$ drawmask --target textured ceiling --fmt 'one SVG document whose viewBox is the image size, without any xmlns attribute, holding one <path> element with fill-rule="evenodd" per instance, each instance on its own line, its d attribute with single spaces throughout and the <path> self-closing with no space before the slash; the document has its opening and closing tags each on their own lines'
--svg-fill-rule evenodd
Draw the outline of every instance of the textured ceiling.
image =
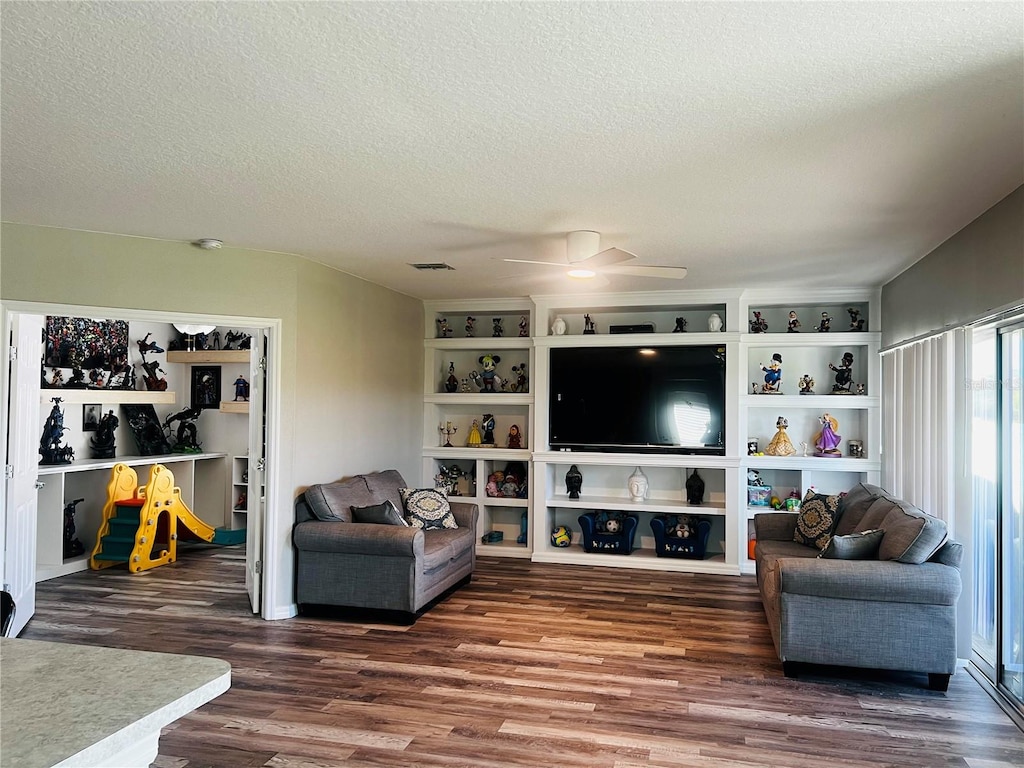
<svg viewBox="0 0 1024 768">
<path fill-rule="evenodd" d="M 2 2 L 2 60 L 2 216 L 8 221 L 181 240 L 216 236 L 232 246 L 295 253 L 421 298 L 489 297 L 592 290 L 879 285 L 937 246 L 1024 181 L 1024 3 L 754 3 L 436 3 Z M 683 282 L 613 276 L 604 288 L 572 282 L 550 267 L 504 264 L 499 258 L 565 259 L 564 233 L 577 229 L 600 230 L 603 245 L 638 253 L 640 264 L 686 265 L 690 276 Z M 417 273 L 408 262 L 451 263 L 455 272 Z"/>
</svg>

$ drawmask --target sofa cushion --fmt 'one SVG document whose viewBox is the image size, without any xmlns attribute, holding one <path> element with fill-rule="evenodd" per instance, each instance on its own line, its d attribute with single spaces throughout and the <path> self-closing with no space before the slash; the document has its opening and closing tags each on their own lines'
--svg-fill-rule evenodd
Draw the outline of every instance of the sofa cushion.
<svg viewBox="0 0 1024 768">
<path fill-rule="evenodd" d="M 400 512 L 390 500 L 385 499 L 382 503 L 364 507 L 351 507 L 353 522 L 358 523 L 364 523 L 405 526 L 409 525 Z"/>
<path fill-rule="evenodd" d="M 358 476 L 346 481 L 335 483 L 313 485 L 305 491 L 306 500 L 311 512 L 318 520 L 352 522 L 351 506 L 366 506 L 378 503 L 378 500 L 373 498 L 362 476 Z"/>
<path fill-rule="evenodd" d="M 838 518 L 839 495 L 830 496 L 808 492 L 802 503 L 798 517 L 793 539 L 796 543 L 813 547 L 820 552 L 828 543 Z"/>
<path fill-rule="evenodd" d="M 363 475 L 367 487 L 377 504 L 387 499 L 391 501 L 399 511 L 403 508 L 403 501 L 398 489 L 408 486 L 402 475 L 396 470 L 390 469 L 383 471 Z"/>
<path fill-rule="evenodd" d="M 441 528 L 454 529 L 459 528 L 450 509 L 446 491 L 441 489 L 427 488 L 420 489 L 400 488 L 399 491 L 404 505 L 406 518 L 411 526 L 428 530 Z"/>
<path fill-rule="evenodd" d="M 839 519 L 834 532 L 836 536 L 846 535 L 870 529 L 870 526 L 863 526 L 862 522 L 865 514 L 873 503 L 881 496 L 886 495 L 883 489 L 875 485 L 860 483 L 852 488 L 840 501 L 839 512 Z"/>
<path fill-rule="evenodd" d="M 819 556 L 828 559 L 851 560 L 867 560 L 876 559 L 880 544 L 885 534 L 881 528 L 862 532 L 833 536 L 829 543 Z"/>
<path fill-rule="evenodd" d="M 893 499 L 893 506 L 879 526 L 886 531 L 879 549 L 879 560 L 895 560 L 903 563 L 922 564 L 932 557 L 947 539 L 947 527 L 944 521 L 927 514 L 905 501 Z"/>
<path fill-rule="evenodd" d="M 894 507 L 894 503 L 892 499 L 886 495 L 875 498 L 866 511 L 862 515 L 858 524 L 850 532 L 860 532 L 866 530 L 870 530 L 877 529 L 882 527 L 882 523 Z"/>
</svg>

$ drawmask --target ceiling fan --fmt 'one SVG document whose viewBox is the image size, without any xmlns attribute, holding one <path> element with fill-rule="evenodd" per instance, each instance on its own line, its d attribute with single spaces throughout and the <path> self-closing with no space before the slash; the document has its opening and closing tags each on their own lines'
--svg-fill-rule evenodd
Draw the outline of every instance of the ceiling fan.
<svg viewBox="0 0 1024 768">
<path fill-rule="evenodd" d="M 635 254 L 613 247 L 600 251 L 600 233 L 585 230 L 567 233 L 567 259 L 565 263 L 506 258 L 502 261 L 517 263 L 538 264 L 566 269 L 568 276 L 580 279 L 593 278 L 599 274 L 623 274 L 670 279 L 684 279 L 688 270 L 684 267 L 642 265 L 625 263 L 637 258 Z"/>
</svg>

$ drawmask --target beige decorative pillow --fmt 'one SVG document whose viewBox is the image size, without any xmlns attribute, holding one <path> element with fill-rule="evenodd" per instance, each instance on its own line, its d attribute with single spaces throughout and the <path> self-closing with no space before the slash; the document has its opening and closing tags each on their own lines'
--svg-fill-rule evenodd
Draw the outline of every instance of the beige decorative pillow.
<svg viewBox="0 0 1024 768">
<path fill-rule="evenodd" d="M 828 544 L 837 522 L 840 496 L 836 495 L 829 496 L 808 492 L 802 503 L 798 518 L 793 540 L 798 543 L 813 547 L 819 551 L 824 549 Z"/>
</svg>

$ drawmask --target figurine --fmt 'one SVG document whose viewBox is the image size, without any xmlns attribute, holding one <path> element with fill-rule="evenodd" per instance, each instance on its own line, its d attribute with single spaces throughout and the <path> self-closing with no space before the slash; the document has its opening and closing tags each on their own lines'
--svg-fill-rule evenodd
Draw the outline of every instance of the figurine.
<svg viewBox="0 0 1024 768">
<path fill-rule="evenodd" d="M 798 382 L 799 390 L 799 394 L 804 395 L 810 395 L 814 394 L 813 389 L 815 382 L 813 378 L 808 374 L 804 374 Z"/>
<path fill-rule="evenodd" d="M 65 431 L 63 423 L 63 413 L 58 404 L 64 400 L 59 397 L 54 397 L 51 411 L 46 420 L 40 443 L 39 452 L 41 456 L 40 465 L 46 465 L 67 464 L 72 462 L 74 458 L 74 452 L 71 446 L 62 446 L 60 442 Z"/>
<path fill-rule="evenodd" d="M 239 375 L 234 382 L 235 392 L 234 401 L 241 399 L 244 401 L 249 401 L 250 384 L 244 377 L 244 375 L 240 374 Z"/>
<path fill-rule="evenodd" d="M 120 423 L 112 410 L 100 419 L 96 432 L 90 439 L 90 453 L 92 459 L 109 459 L 115 457 L 115 432 Z"/>
<path fill-rule="evenodd" d="M 166 351 L 154 342 L 149 342 L 149 338 L 153 333 L 147 333 L 143 339 L 136 341 L 140 352 L 144 358 L 145 352 L 161 353 Z"/>
<path fill-rule="evenodd" d="M 749 325 L 750 327 L 750 333 L 767 333 L 767 324 L 766 320 L 762 318 L 761 312 L 757 311 L 753 311 L 754 319 L 750 321 Z"/>
<path fill-rule="evenodd" d="M 475 333 L 475 326 L 476 318 L 471 316 L 467 316 L 465 323 L 465 334 L 467 338 L 474 337 Z"/>
<path fill-rule="evenodd" d="M 451 336 L 452 330 L 446 318 L 440 318 L 436 320 L 438 328 L 438 338 L 448 338 Z"/>
<path fill-rule="evenodd" d="M 686 332 L 686 328 L 687 322 L 684 317 L 675 317 L 675 325 L 673 333 L 682 333 Z"/>
<path fill-rule="evenodd" d="M 768 367 L 761 365 L 761 370 L 765 372 L 764 383 L 761 390 L 762 394 L 776 394 L 781 393 L 781 388 L 782 368 L 781 370 L 782 356 L 778 353 L 774 353 L 772 357 L 772 361 Z"/>
<path fill-rule="evenodd" d="M 819 324 L 816 328 L 816 332 L 830 332 L 830 324 L 832 319 L 830 315 L 826 312 L 821 312 L 821 320 Z"/>
<path fill-rule="evenodd" d="M 791 456 L 796 454 L 796 450 L 792 444 L 786 431 L 788 427 L 788 421 L 785 417 L 779 416 L 776 423 L 777 431 L 764 452 L 770 456 Z"/>
<path fill-rule="evenodd" d="M 462 378 L 460 386 L 462 393 L 471 393 L 470 379 L 468 378 Z"/>
<path fill-rule="evenodd" d="M 439 425 L 439 430 L 445 437 L 445 442 L 441 447 L 454 447 L 451 443 L 451 436 L 456 433 L 458 429 L 457 426 L 453 426 L 452 421 L 448 421 Z"/>
<path fill-rule="evenodd" d="M 63 512 L 64 518 L 63 541 L 63 556 L 65 559 L 75 557 L 84 553 L 84 546 L 80 540 L 75 536 L 76 530 L 75 520 L 76 508 L 78 504 L 85 500 L 84 498 L 78 498 L 67 503 Z"/>
<path fill-rule="evenodd" d="M 709 332 L 720 332 L 723 327 L 723 322 L 721 316 L 717 313 L 713 313 L 709 316 L 708 323 L 708 328 Z"/>
<path fill-rule="evenodd" d="M 197 437 L 197 428 L 195 422 L 203 410 L 198 407 L 193 408 L 187 408 L 166 418 L 163 424 L 169 438 L 173 431 L 173 422 L 179 421 L 175 442 L 172 446 L 173 451 L 192 453 L 199 453 L 201 444 Z"/>
<path fill-rule="evenodd" d="M 557 315 L 552 325 L 552 335 L 564 335 L 566 332 L 566 324 L 563 318 Z"/>
<path fill-rule="evenodd" d="M 513 423 L 510 428 L 507 441 L 507 447 L 510 449 L 518 449 L 522 448 L 522 440 L 519 426 Z"/>
<path fill-rule="evenodd" d="M 629 477 L 627 481 L 627 489 L 632 501 L 637 502 L 643 501 L 648 497 L 649 491 L 649 481 L 647 477 L 640 467 L 636 467 L 634 471 Z"/>
<path fill-rule="evenodd" d="M 821 431 L 816 434 L 814 438 L 815 449 L 815 456 L 824 457 L 841 457 L 841 453 L 838 448 L 841 441 L 841 437 L 838 433 L 838 421 L 827 412 L 818 420 L 822 425 Z"/>
<path fill-rule="evenodd" d="M 242 332 L 236 332 L 230 330 L 226 333 L 224 350 L 242 350 L 251 348 L 251 336 Z M 447 327 L 447 321 L 443 321 L 446 329 Z M 442 336 L 442 338 L 447 338 L 447 336 Z M 450 329 L 447 331 L 450 333 Z"/>
<path fill-rule="evenodd" d="M 470 430 L 467 438 L 466 447 L 480 447 L 482 443 L 482 438 L 480 430 L 480 425 L 479 421 L 474 419 L 471 424 Z"/>
<path fill-rule="evenodd" d="M 516 376 L 516 380 L 511 386 L 513 392 L 525 393 L 528 392 L 528 380 L 526 374 L 526 363 L 522 362 L 519 367 L 513 366 L 511 369 L 512 373 Z"/>
<path fill-rule="evenodd" d="M 103 388 L 105 381 L 105 372 L 101 369 L 95 368 L 91 370 L 90 369 L 89 378 L 93 388 Z"/>
<path fill-rule="evenodd" d="M 156 361 L 151 361 L 147 362 L 143 353 L 143 361 L 142 366 L 146 373 L 144 380 L 148 391 L 166 391 L 168 385 L 166 379 L 158 376 L 158 373 L 165 373 Z"/>
<path fill-rule="evenodd" d="M 499 470 L 497 470 L 489 475 L 485 487 L 485 492 L 486 496 L 494 498 L 500 496 L 500 487 L 504 480 L 504 473 Z"/>
<path fill-rule="evenodd" d="M 65 388 L 83 389 L 88 387 L 85 381 L 85 375 L 83 369 L 75 365 L 72 369 L 72 377 L 65 386 Z"/>
<path fill-rule="evenodd" d="M 693 472 L 687 479 L 685 485 L 686 491 L 687 503 L 691 505 L 702 505 L 703 499 L 705 488 L 705 484 L 703 480 L 699 475 L 696 468 Z"/>
<path fill-rule="evenodd" d="M 795 311 L 790 311 L 788 316 L 787 333 L 799 333 L 800 322 Z"/>
<path fill-rule="evenodd" d="M 58 388 L 62 386 L 64 380 L 62 371 L 58 368 L 52 368 L 52 376 L 48 386 L 51 388 Z"/>
<path fill-rule="evenodd" d="M 852 366 L 854 358 L 852 352 L 845 352 L 839 367 L 829 363 L 829 368 L 836 373 L 835 380 L 832 390 L 832 394 L 851 394 L 852 386 Z"/>
<path fill-rule="evenodd" d="M 850 317 L 850 323 L 849 332 L 861 332 L 864 328 L 865 320 L 860 317 L 860 310 L 850 306 L 847 310 Z"/>
<path fill-rule="evenodd" d="M 247 509 L 247 491 L 242 491 L 239 496 L 233 509 L 237 511 L 242 511 Z"/>
<path fill-rule="evenodd" d="M 492 318 L 492 337 L 497 338 L 503 337 L 504 333 L 503 325 L 502 324 L 504 319 L 500 317 Z"/>
<path fill-rule="evenodd" d="M 480 427 L 483 433 L 482 443 L 481 444 L 485 446 L 493 447 L 495 443 L 493 431 L 495 427 L 495 420 L 492 414 L 484 414 L 484 415 L 480 423 Z"/>
<path fill-rule="evenodd" d="M 584 314 L 584 329 L 583 333 L 587 335 L 592 335 L 596 333 L 595 326 L 594 322 L 589 314 Z"/>
<path fill-rule="evenodd" d="M 497 375 L 495 370 L 496 366 L 501 360 L 500 356 L 488 354 L 479 357 L 478 362 L 482 365 L 483 373 L 474 375 L 476 372 L 471 373 L 471 375 L 479 386 L 482 392 L 496 392 L 495 386 L 496 382 L 500 388 L 501 379 Z"/>
<path fill-rule="evenodd" d="M 866 388 L 864 383 L 858 383 L 856 387 L 856 395 L 866 395 Z"/>
<path fill-rule="evenodd" d="M 528 319 L 526 315 L 520 317 L 518 328 L 519 328 L 519 337 L 528 337 L 529 334 L 528 329 Z"/>
<path fill-rule="evenodd" d="M 807 458 L 808 454 L 808 444 L 805 440 L 801 442 L 802 456 Z"/>
<path fill-rule="evenodd" d="M 449 393 L 455 393 L 458 389 L 459 385 L 459 381 L 455 374 L 454 361 L 451 361 L 449 365 L 447 378 L 444 385 L 445 391 Z"/>
<path fill-rule="evenodd" d="M 568 497 L 571 499 L 579 499 L 582 486 L 583 477 L 577 465 L 573 464 L 568 471 L 565 478 Z"/>
<path fill-rule="evenodd" d="M 220 331 L 215 329 L 211 335 L 212 345 L 212 349 L 217 350 L 221 350 L 221 336 Z"/>
</svg>

